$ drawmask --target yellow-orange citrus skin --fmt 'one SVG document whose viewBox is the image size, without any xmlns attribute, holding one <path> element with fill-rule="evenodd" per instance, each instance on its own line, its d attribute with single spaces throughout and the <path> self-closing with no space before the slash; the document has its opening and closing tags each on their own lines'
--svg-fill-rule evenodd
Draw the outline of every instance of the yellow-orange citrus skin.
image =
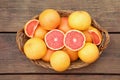
<svg viewBox="0 0 120 80">
<path fill-rule="evenodd" d="M 34 36 L 34 37 L 38 37 L 39 38 L 44 39 L 44 37 L 47 32 L 47 31 L 40 26 L 39 25 L 35 31 Z"/>
<path fill-rule="evenodd" d="M 71 13 L 69 17 L 68 18 L 68 22 L 71 28 L 81 30 L 87 30 L 91 24 L 91 18 L 89 14 L 85 11 L 76 11 L 72 13 Z"/>
<path fill-rule="evenodd" d="M 92 43 L 86 43 L 84 47 L 80 50 L 78 51 L 78 55 L 81 60 L 86 63 L 92 63 L 96 61 L 99 57 L 100 53 L 99 55 L 99 51 L 96 45 Z"/>
<path fill-rule="evenodd" d="M 73 51 L 65 47 L 64 49 L 63 47 L 63 51 L 64 51 L 69 55 L 71 62 L 73 62 L 77 60 L 78 60 L 78 51 Z"/>
<path fill-rule="evenodd" d="M 55 52 L 51 55 L 50 62 L 50 63 L 52 67 L 55 71 L 61 72 L 67 70 L 70 65 L 70 59 L 67 53 L 63 51 L 60 50 Z"/>
<path fill-rule="evenodd" d="M 63 31 L 65 33 L 70 30 L 71 30 L 70 26 L 68 24 L 68 17 L 61 17 L 61 22 L 58 28 L 58 29 Z"/>
<path fill-rule="evenodd" d="M 86 42 L 92 42 L 92 38 L 90 32 L 89 34 L 88 30 L 87 30 L 83 31 L 83 32 L 86 38 Z"/>
<path fill-rule="evenodd" d="M 52 9 L 48 9 L 44 10 L 44 11 L 40 13 L 39 18 L 40 24 L 43 28 L 47 30 L 51 30 L 57 28 L 60 23 L 60 16 L 56 10 Z"/>
<path fill-rule="evenodd" d="M 42 60 L 46 62 L 50 62 L 50 58 L 53 53 L 54 52 L 56 51 L 49 49 L 48 48 L 46 53 L 42 58 Z"/>
<path fill-rule="evenodd" d="M 43 40 L 39 38 L 32 38 L 30 39 L 25 43 L 24 48 L 24 52 L 27 58 L 32 59 L 40 59 L 46 54 L 47 48 Z"/>
</svg>

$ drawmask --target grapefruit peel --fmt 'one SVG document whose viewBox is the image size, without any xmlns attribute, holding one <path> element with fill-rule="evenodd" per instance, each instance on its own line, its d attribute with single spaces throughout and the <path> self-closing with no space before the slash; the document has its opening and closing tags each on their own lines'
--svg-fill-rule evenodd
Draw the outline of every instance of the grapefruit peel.
<svg viewBox="0 0 120 80">
<path fill-rule="evenodd" d="M 30 20 L 26 23 L 24 27 L 24 31 L 27 36 L 31 38 L 34 36 L 34 33 L 39 23 L 39 20 L 33 19 L 31 20 Z M 33 22 L 34 22 L 34 23 L 33 24 Z M 31 25 L 31 26 L 30 27 L 30 25 Z M 33 29 L 30 29 L 31 28 Z"/>
</svg>

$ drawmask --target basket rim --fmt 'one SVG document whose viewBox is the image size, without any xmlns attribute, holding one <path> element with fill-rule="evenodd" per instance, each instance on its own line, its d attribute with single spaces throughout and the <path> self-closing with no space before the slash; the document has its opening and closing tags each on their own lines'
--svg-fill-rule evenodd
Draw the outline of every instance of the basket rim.
<svg viewBox="0 0 120 80">
<path fill-rule="evenodd" d="M 107 31 L 108 30 L 106 30 L 97 23 L 95 19 L 92 18 L 92 26 L 93 24 L 95 28 L 96 26 L 98 30 L 99 29 L 102 34 L 103 37 L 105 37 L 105 39 L 103 39 L 101 44 L 103 45 L 99 45 L 98 48 L 100 48 L 99 51 L 100 51 L 100 55 L 101 55 L 104 49 L 107 48 L 108 45 L 110 41 L 110 37 Z M 19 36 L 22 36 L 24 38 L 25 37 L 26 39 L 26 36 L 24 32 L 24 30 L 22 27 L 18 32 L 17 30 L 16 38 L 16 42 L 20 51 L 23 53 L 24 53 L 23 47 L 22 49 L 21 46 L 24 46 L 19 42 L 22 41 L 24 40 L 19 38 L 21 37 Z M 49 68 L 52 69 L 52 68 L 49 63 L 49 66 L 48 63 L 41 60 L 30 60 L 37 65 L 41 66 L 45 68 Z M 78 64 L 80 65 L 74 65 L 74 63 L 70 65 L 68 69 L 73 69 L 86 67 L 86 66 L 90 65 L 90 64 L 82 62 L 80 63 Z M 62 13 L 70 13 L 74 11 L 75 10 L 56 10 L 59 11 L 57 12 L 61 14 Z M 37 15 L 32 18 L 33 19 L 38 19 L 38 15 Z"/>
</svg>

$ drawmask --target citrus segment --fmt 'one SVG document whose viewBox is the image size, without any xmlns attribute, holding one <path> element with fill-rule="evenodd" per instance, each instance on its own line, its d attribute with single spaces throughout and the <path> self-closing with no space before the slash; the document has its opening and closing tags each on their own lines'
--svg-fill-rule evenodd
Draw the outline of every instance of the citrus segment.
<svg viewBox="0 0 120 80">
<path fill-rule="evenodd" d="M 47 30 L 51 30 L 57 28 L 60 23 L 60 16 L 56 10 L 52 9 L 48 9 L 44 10 L 44 11 L 40 13 L 39 18 L 40 24 L 43 28 Z"/>
<path fill-rule="evenodd" d="M 80 49 L 84 46 L 86 40 L 84 35 L 81 31 L 75 30 L 71 30 L 69 31 L 65 34 L 64 41 L 64 45 L 68 48 L 73 51 L 76 51 Z"/>
<path fill-rule="evenodd" d="M 39 21 L 35 19 L 31 20 L 30 20 L 25 24 L 24 29 L 25 34 L 29 37 L 33 37 L 35 30 L 37 27 L 39 23 Z"/>
<path fill-rule="evenodd" d="M 56 29 L 54 29 L 52 30 L 47 33 L 46 32 L 45 39 L 45 40 L 47 47 L 53 50 L 58 50 L 63 48 L 64 46 L 63 41 L 64 37 L 64 33 L 60 30 Z"/>
<path fill-rule="evenodd" d="M 100 54 L 99 55 L 99 51 L 96 45 L 92 43 L 86 43 L 84 47 L 80 50 L 78 51 L 78 55 L 80 59 L 84 62 L 88 63 L 92 63 L 97 60 Z"/>
<path fill-rule="evenodd" d="M 63 51 L 59 50 L 61 51 L 56 51 L 51 55 L 50 59 L 50 63 L 53 69 L 60 72 L 67 70 L 67 69 L 70 65 L 70 59 L 67 53 Z"/>
<path fill-rule="evenodd" d="M 25 43 L 24 48 L 24 52 L 26 56 L 30 59 L 40 59 L 46 54 L 47 48 L 43 40 L 39 38 L 32 38 L 30 39 Z"/>
</svg>

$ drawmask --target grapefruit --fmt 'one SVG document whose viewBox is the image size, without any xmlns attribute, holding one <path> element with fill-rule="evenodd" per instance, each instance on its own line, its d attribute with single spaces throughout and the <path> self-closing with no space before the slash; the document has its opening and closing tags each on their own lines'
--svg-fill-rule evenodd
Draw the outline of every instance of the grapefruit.
<svg viewBox="0 0 120 80">
<path fill-rule="evenodd" d="M 81 49 L 84 45 L 86 40 L 85 36 L 81 31 L 77 30 L 69 30 L 65 35 L 64 39 L 64 43 L 65 47 L 66 47 L 71 50 L 73 51 L 77 51 Z"/>
<path fill-rule="evenodd" d="M 45 29 L 44 29 L 39 25 L 35 31 L 34 33 L 34 37 L 38 37 L 39 38 L 44 39 L 44 37 L 47 32 Z"/>
<path fill-rule="evenodd" d="M 53 50 L 58 50 L 63 48 L 64 46 L 63 40 L 64 38 L 64 34 L 61 30 L 55 29 L 52 30 L 47 33 L 46 32 L 45 38 L 45 42 L 48 48 L 49 48 Z"/>
<path fill-rule="evenodd" d="M 83 32 L 86 38 L 86 42 L 92 42 L 92 38 L 91 35 L 88 30 L 87 30 L 83 31 Z"/>
<path fill-rule="evenodd" d="M 80 50 L 78 51 L 78 55 L 80 59 L 84 62 L 88 63 L 92 63 L 96 61 L 98 58 L 100 54 L 99 53 L 98 47 L 94 44 L 92 43 L 86 43 L 84 47 Z"/>
<path fill-rule="evenodd" d="M 47 30 L 51 30 L 57 28 L 60 23 L 60 16 L 56 10 L 52 9 L 48 9 L 44 10 L 44 11 L 40 13 L 39 18 L 40 24 L 43 28 Z"/>
<path fill-rule="evenodd" d="M 88 30 L 91 35 L 93 43 L 97 45 L 99 45 L 101 43 L 102 39 L 102 35 L 99 30 L 93 27 L 90 27 L 89 30 Z"/>
<path fill-rule="evenodd" d="M 27 41 L 24 46 L 24 52 L 27 58 L 28 57 L 30 59 L 40 59 L 46 54 L 47 48 L 43 40 L 39 38 L 32 38 L 28 40 Z"/>
<path fill-rule="evenodd" d="M 35 30 L 37 27 L 39 23 L 39 21 L 35 19 L 31 19 L 33 20 L 30 20 L 25 24 L 24 29 L 25 34 L 29 37 L 33 37 Z"/>
<path fill-rule="evenodd" d="M 65 33 L 71 29 L 68 24 L 68 17 L 61 17 L 61 22 L 58 28 L 58 29 L 63 31 Z"/>
<path fill-rule="evenodd" d="M 42 58 L 43 61 L 50 62 L 50 58 L 53 53 L 54 52 L 56 51 L 49 49 L 48 48 L 46 53 Z"/>
<path fill-rule="evenodd" d="M 76 11 L 72 13 L 71 13 L 68 18 L 68 22 L 71 28 L 81 30 L 87 30 L 91 24 L 91 18 L 88 12 L 84 11 Z"/>
<path fill-rule="evenodd" d="M 70 65 L 70 59 L 67 53 L 63 51 L 59 50 L 60 51 L 56 51 L 51 55 L 50 59 L 50 63 L 53 69 L 59 72 L 61 72 L 67 70 L 67 69 Z"/>
<path fill-rule="evenodd" d="M 63 47 L 63 51 L 64 51 L 69 55 L 70 59 L 71 62 L 76 61 L 78 58 L 78 51 L 73 51 L 65 47 L 64 49 Z"/>
</svg>

